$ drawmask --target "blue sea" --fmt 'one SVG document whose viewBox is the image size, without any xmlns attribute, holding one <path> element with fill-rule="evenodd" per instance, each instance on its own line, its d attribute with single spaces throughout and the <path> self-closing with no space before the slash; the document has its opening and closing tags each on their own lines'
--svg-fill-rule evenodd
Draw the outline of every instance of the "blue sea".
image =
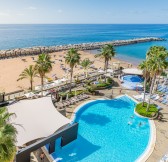
<svg viewBox="0 0 168 162">
<path fill-rule="evenodd" d="M 99 42 L 115 40 L 119 40 L 136 38 L 145 37 L 159 37 L 168 39 L 168 24 L 143 25 L 145 24 L 138 25 L 128 24 L 130 25 L 108 24 L 83 24 L 77 25 L 59 24 L 50 24 L 44 25 L 40 24 L 38 25 L 0 25 L 0 49 L 8 49 L 28 47 L 37 46 L 51 46 L 55 45 L 76 44 L 90 42 Z M 168 48 L 168 40 L 163 42 L 156 42 L 144 43 L 119 47 L 116 47 L 117 55 L 116 57 L 123 60 L 129 60 L 130 62 L 137 63 L 144 59 L 146 52 L 150 46 L 155 45 L 160 45 L 164 46 Z"/>
</svg>

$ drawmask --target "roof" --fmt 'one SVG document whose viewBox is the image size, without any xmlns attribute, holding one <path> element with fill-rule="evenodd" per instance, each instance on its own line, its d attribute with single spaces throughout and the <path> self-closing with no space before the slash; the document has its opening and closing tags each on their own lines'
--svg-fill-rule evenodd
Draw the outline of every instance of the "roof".
<svg viewBox="0 0 168 162">
<path fill-rule="evenodd" d="M 16 115 L 11 118 L 9 121 L 18 125 L 14 125 L 18 132 L 17 137 L 17 146 L 21 146 L 27 143 L 28 142 L 41 138 L 46 137 L 52 134 L 61 127 L 71 122 L 71 121 L 59 113 L 54 106 L 52 102 L 51 97 L 42 97 L 44 98 L 40 98 L 31 100 L 23 100 L 16 103 L 7 107 L 9 112 L 11 113 L 15 113 Z"/>
<path fill-rule="evenodd" d="M 126 74 L 132 74 L 139 75 L 143 75 L 143 71 L 139 69 L 135 68 L 130 68 L 126 69 L 123 69 L 122 72 Z"/>
</svg>

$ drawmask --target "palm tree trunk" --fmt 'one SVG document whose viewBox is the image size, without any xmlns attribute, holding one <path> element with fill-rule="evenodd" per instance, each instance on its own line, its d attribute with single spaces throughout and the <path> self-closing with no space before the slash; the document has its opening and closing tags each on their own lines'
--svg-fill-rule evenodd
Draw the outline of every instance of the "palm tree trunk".
<svg viewBox="0 0 168 162">
<path fill-rule="evenodd" d="M 72 80 L 73 72 L 73 68 L 71 68 L 71 73 L 70 77 L 71 75 L 70 82 L 70 88 L 69 92 L 71 93 L 72 85 Z"/>
<path fill-rule="evenodd" d="M 44 82 L 44 78 L 45 77 L 41 76 L 41 93 L 43 97 L 43 90 Z"/>
<path fill-rule="evenodd" d="M 152 82 L 150 88 L 149 101 L 148 100 L 147 110 L 145 111 L 149 111 L 149 109 L 151 98 L 152 93 L 155 81 L 156 77 L 156 74 L 154 74 L 154 76 L 152 80 Z"/>
<path fill-rule="evenodd" d="M 106 64 L 106 74 L 107 72 L 108 66 L 108 62 L 109 62 L 107 59 Z"/>
<path fill-rule="evenodd" d="M 88 78 L 88 69 L 86 69 L 86 78 Z"/>
<path fill-rule="evenodd" d="M 156 91 L 157 91 L 160 79 L 160 75 L 159 74 L 159 79 L 158 79 L 156 87 Z"/>
<path fill-rule="evenodd" d="M 145 95 L 146 91 L 146 86 L 147 80 L 147 76 L 145 76 L 144 85 L 144 91 L 143 104 L 144 107 L 145 98 L 147 96 Z"/>
<path fill-rule="evenodd" d="M 104 67 L 104 72 L 106 69 L 106 60 L 105 58 Z"/>
<path fill-rule="evenodd" d="M 34 81 L 30 80 L 30 86 L 31 92 L 33 89 L 33 82 Z"/>
</svg>

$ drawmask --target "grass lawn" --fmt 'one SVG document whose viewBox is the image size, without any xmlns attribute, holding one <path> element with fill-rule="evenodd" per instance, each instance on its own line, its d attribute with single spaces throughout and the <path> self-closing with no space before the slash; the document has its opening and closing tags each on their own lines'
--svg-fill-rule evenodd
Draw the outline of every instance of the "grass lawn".
<svg viewBox="0 0 168 162">
<path fill-rule="evenodd" d="M 147 103 L 145 103 L 143 107 L 142 103 L 138 103 L 140 104 L 137 104 L 135 111 L 142 116 L 146 117 L 150 117 L 150 118 L 154 116 L 158 111 L 157 107 L 153 104 L 150 105 L 149 110 L 150 111 L 146 111 L 147 105 Z"/>
</svg>

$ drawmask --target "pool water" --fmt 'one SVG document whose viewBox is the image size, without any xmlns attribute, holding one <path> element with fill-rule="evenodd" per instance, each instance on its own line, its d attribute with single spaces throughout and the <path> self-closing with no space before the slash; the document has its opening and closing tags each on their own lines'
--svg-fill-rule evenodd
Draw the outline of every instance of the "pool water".
<svg viewBox="0 0 168 162">
<path fill-rule="evenodd" d="M 121 78 L 123 82 L 122 85 L 124 87 L 128 89 L 137 90 L 142 90 L 143 89 L 143 85 L 140 84 L 143 82 L 143 78 L 137 75 L 126 75 Z"/>
<path fill-rule="evenodd" d="M 75 121 L 79 123 L 78 139 L 60 149 L 57 144 L 56 152 L 51 155 L 57 161 L 70 162 L 74 162 L 78 161 L 83 162 L 132 162 L 136 160 L 145 150 L 147 148 L 150 137 L 150 127 L 148 119 L 141 118 L 137 117 L 134 113 L 135 102 L 125 95 L 121 97 L 116 99 L 108 100 L 97 100 L 84 105 L 79 110 L 76 114 Z"/>
<path fill-rule="evenodd" d="M 127 75 L 123 77 L 123 81 L 134 82 L 142 82 L 143 81 L 141 77 L 136 75 Z"/>
</svg>

